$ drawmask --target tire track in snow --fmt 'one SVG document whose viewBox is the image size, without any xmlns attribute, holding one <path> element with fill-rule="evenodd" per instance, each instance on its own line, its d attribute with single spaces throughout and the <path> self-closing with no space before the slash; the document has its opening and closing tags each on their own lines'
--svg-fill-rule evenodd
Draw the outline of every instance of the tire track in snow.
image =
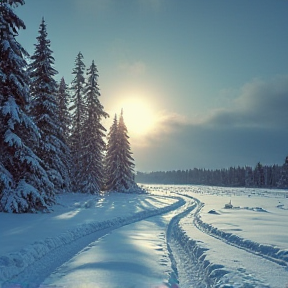
<svg viewBox="0 0 288 288">
<path fill-rule="evenodd" d="M 178 200 L 177 202 L 162 208 L 142 211 L 128 217 L 118 217 L 109 221 L 97 222 L 82 225 L 77 228 L 62 234 L 58 237 L 46 239 L 33 244 L 28 248 L 9 255 L 0 257 L 0 282 L 2 288 L 36 288 L 57 268 L 74 256 L 81 250 L 94 241 L 114 230 L 119 228 L 154 216 L 163 214 L 172 211 L 186 203 L 181 197 L 170 197 Z"/>
<path fill-rule="evenodd" d="M 189 274 L 191 273 L 191 277 L 189 282 L 187 287 L 193 287 L 194 282 L 200 280 L 193 277 L 195 270 L 195 263 L 189 256 L 187 259 L 187 254 L 185 250 L 181 246 L 177 240 L 176 234 L 176 230 L 181 219 L 186 216 L 196 208 L 196 204 L 192 204 L 190 207 L 188 203 L 183 207 L 183 211 L 173 217 L 169 223 L 166 233 L 167 247 L 169 254 L 169 256 L 171 263 L 172 270 L 175 271 L 170 276 L 169 282 L 171 285 L 175 283 L 179 284 L 180 279 L 182 273 Z"/>
<path fill-rule="evenodd" d="M 209 260 L 205 259 L 205 252 L 208 249 L 199 246 L 197 242 L 187 236 L 186 232 L 181 227 L 179 223 L 181 219 L 185 218 L 187 216 L 194 210 L 199 208 L 198 202 L 193 199 L 193 202 L 187 201 L 186 209 L 172 218 L 167 229 L 167 244 L 173 269 L 175 273 L 172 277 L 175 275 L 181 288 L 202 287 L 213 287 L 223 275 L 229 273 L 223 265 L 212 263 Z M 185 194 L 180 196 L 185 198 Z"/>
<path fill-rule="evenodd" d="M 287 266 L 288 262 L 288 250 L 282 250 L 276 247 L 270 245 L 266 245 L 255 242 L 254 241 L 242 238 L 234 234 L 225 232 L 209 224 L 202 221 L 200 214 L 201 211 L 204 206 L 204 203 L 201 203 L 199 199 L 188 195 L 177 193 L 177 195 L 185 196 L 193 200 L 197 203 L 198 207 L 194 215 L 193 223 L 198 230 L 227 244 L 232 246 L 246 251 L 255 255 L 266 259 L 282 266 Z"/>
<path fill-rule="evenodd" d="M 233 245 L 228 249 L 237 249 L 230 255 L 236 255 L 238 249 L 240 259 L 249 259 L 252 263 L 246 270 L 246 265 L 242 266 L 232 265 L 234 268 L 230 269 L 230 266 L 219 264 L 215 261 L 215 250 L 210 257 L 209 251 L 211 247 L 207 248 L 204 244 L 209 242 L 208 238 L 215 238 L 215 241 L 222 241 L 214 246 L 215 249 L 221 243 L 218 251 L 225 251 L 225 245 L 229 244 L 214 236 L 203 231 L 194 225 L 192 227 L 205 235 L 202 239 L 200 235 L 195 234 L 195 241 L 192 234 L 187 232 L 185 226 L 188 222 L 192 224 L 195 217 L 201 210 L 203 204 L 197 199 L 188 195 L 177 193 L 181 197 L 195 201 L 196 211 L 191 211 L 181 215 L 177 215 L 175 223 L 172 226 L 172 236 L 169 240 L 169 244 L 171 248 L 176 265 L 177 273 L 181 288 L 214 287 L 225 287 L 230 288 L 235 287 L 234 284 L 238 287 L 270 287 L 269 281 L 271 281 L 272 287 L 276 287 L 280 283 L 285 283 L 286 276 L 286 268 L 270 259 L 267 263 L 263 262 L 262 265 L 258 266 L 258 261 L 255 256 L 261 256 L 265 262 L 267 258 L 250 251 L 246 251 L 244 248 Z M 276 275 L 278 275 L 278 280 L 270 277 L 267 283 L 266 272 L 266 265 L 270 262 Z M 184 220 L 187 216 L 191 217 L 186 224 L 179 222 Z M 243 254 L 248 252 L 247 256 Z"/>
</svg>

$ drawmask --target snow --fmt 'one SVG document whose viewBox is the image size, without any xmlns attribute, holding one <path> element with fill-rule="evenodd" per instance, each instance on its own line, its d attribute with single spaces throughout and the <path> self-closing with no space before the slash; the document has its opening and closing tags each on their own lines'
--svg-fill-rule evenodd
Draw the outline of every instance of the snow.
<svg viewBox="0 0 288 288">
<path fill-rule="evenodd" d="M 19 148 L 23 147 L 22 146 L 22 141 L 20 137 L 19 137 L 9 129 L 5 132 L 4 136 L 5 138 L 5 142 L 9 144 L 9 146 L 13 146 Z"/>
<path fill-rule="evenodd" d="M 107 194 L 104 198 L 88 196 L 81 194 L 63 195 L 59 197 L 58 201 L 59 205 L 55 206 L 55 213 L 47 214 L 0 214 L 0 220 L 1 224 L 0 233 L 2 235 L 0 249 L 0 271 L 0 281 L 6 285 L 10 282 L 14 283 L 21 284 L 23 280 L 31 269 L 35 272 L 39 267 L 38 261 L 46 257 L 46 262 L 41 265 L 43 266 L 47 265 L 44 270 L 55 269 L 54 257 L 53 252 L 57 254 L 57 256 L 62 255 L 64 260 L 65 255 L 72 256 L 68 253 L 76 253 L 94 240 L 95 235 L 93 233 L 101 231 L 109 232 L 112 230 L 145 218 L 149 217 L 172 210 L 183 203 L 180 199 L 156 197 L 157 198 L 146 195 L 120 194 Z M 35 277 L 26 279 L 26 283 L 35 283 Z M 52 260 L 52 267 L 48 265 Z"/>
<path fill-rule="evenodd" d="M 138 287 L 142 288 L 169 287 L 189 288 L 194 287 L 262 287 L 281 288 L 288 284 L 288 233 L 287 229 L 288 209 L 287 191 L 280 190 L 212 187 L 206 186 L 184 186 L 146 185 L 145 187 L 150 194 L 109 193 L 102 197 L 75 193 L 59 195 L 51 213 L 27 214 L 16 214 L 0 213 L 0 287 L 40 287 L 44 288 L 53 287 L 103 287 L 114 288 Z M 231 199 L 233 209 L 223 209 Z"/>
<path fill-rule="evenodd" d="M 180 218 L 173 235 L 174 254 L 179 258 L 180 266 L 179 280 L 183 287 L 200 287 L 208 282 L 214 287 L 218 287 L 225 284 L 235 287 L 279 287 L 285 287 L 288 281 L 287 257 L 288 253 L 287 222 L 287 210 L 280 211 L 275 205 L 279 202 L 285 205 L 287 198 L 287 192 L 282 190 L 241 189 L 198 186 L 172 186 L 168 187 L 157 187 L 158 191 L 165 188 L 165 192 L 172 191 L 190 201 L 197 204 L 197 209 Z M 246 206 L 230 209 L 222 209 L 232 198 L 232 204 L 238 203 Z M 188 258 L 189 265 L 181 266 L 181 262 Z M 198 275 L 195 280 L 190 277 L 192 273 Z M 239 239 L 243 239 L 243 245 L 239 245 Z M 208 212 L 214 210 L 217 214 Z"/>
<path fill-rule="evenodd" d="M 212 225 L 225 232 L 228 232 L 263 244 L 274 245 L 283 249 L 287 248 L 288 231 L 285 219 L 288 215 L 287 211 L 279 209 L 279 205 L 283 204 L 283 207 L 288 207 L 288 198 L 286 198 L 287 192 L 282 190 L 230 188 L 225 189 L 214 187 L 202 187 L 203 194 L 199 195 L 199 191 L 192 189 L 191 194 L 205 204 L 201 212 L 201 216 L 203 221 Z M 225 204 L 232 200 L 233 209 L 223 209 Z M 217 217 L 207 212 L 213 209 L 220 213 Z M 269 233 L 266 232 L 268 227 Z"/>
<path fill-rule="evenodd" d="M 45 280 L 43 284 L 48 285 L 55 285 L 59 287 L 77 287 L 81 286 L 90 287 L 107 287 L 111 288 L 122 287 L 154 287 L 157 285 L 161 285 L 169 278 L 169 274 L 172 270 L 167 263 L 169 260 L 162 252 L 166 247 L 165 238 L 162 231 L 164 225 L 161 220 L 163 220 L 161 216 L 158 217 L 159 222 L 148 220 L 143 220 L 113 231 L 107 235 L 92 243 L 69 261 L 56 270 L 50 277 Z"/>
<path fill-rule="evenodd" d="M 19 108 L 15 101 L 16 100 L 12 97 L 9 97 L 8 99 L 3 106 L 2 111 L 3 115 L 5 115 L 10 114 L 12 119 L 13 119 L 13 123 L 9 123 L 11 124 L 8 126 L 12 129 L 14 129 L 14 124 L 15 122 L 20 123 L 19 112 Z M 10 121 L 11 122 L 11 118 Z"/>
</svg>

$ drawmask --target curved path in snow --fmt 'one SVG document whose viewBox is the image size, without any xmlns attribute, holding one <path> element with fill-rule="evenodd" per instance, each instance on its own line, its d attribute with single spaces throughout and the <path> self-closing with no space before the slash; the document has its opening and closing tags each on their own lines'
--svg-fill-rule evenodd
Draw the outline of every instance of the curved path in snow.
<svg viewBox="0 0 288 288">
<path fill-rule="evenodd" d="M 163 214 L 176 209 L 185 203 L 184 199 L 177 197 L 172 197 L 177 199 L 177 202 L 162 208 L 145 210 L 126 217 L 118 217 L 114 219 L 101 222 L 94 222 L 82 225 L 75 229 L 66 232 L 57 237 L 51 238 L 36 242 L 28 249 L 24 249 L 17 253 L 11 253 L 10 255 L 0 257 L 0 282 L 2 288 L 8 288 L 13 287 L 22 288 L 27 287 L 32 288 L 37 287 L 58 267 L 73 257 L 80 251 L 91 243 L 116 229 L 154 216 Z"/>
<path fill-rule="evenodd" d="M 227 288 L 238 287 L 277 287 L 281 284 L 288 282 L 287 267 L 283 265 L 285 258 L 275 258 L 247 249 L 233 242 L 234 237 L 225 235 L 215 228 L 201 220 L 200 213 L 203 204 L 198 199 L 182 193 L 176 193 L 176 202 L 165 207 L 146 210 L 126 217 L 120 217 L 106 221 L 89 223 L 50 239 L 41 240 L 28 249 L 16 254 L 12 254 L 8 257 L 0 257 L 0 287 L 5 288 L 28 288 L 96 287 L 118 288 L 137 287 L 146 288 L 148 282 L 149 288 L 160 287 L 179 287 L 184 288 L 223 287 Z M 81 279 L 86 281 L 84 286 L 79 286 Z M 273 281 L 273 275 L 277 275 L 277 279 Z M 76 280 L 73 284 L 70 279 Z"/>
<path fill-rule="evenodd" d="M 199 230 L 228 244 L 236 247 L 240 249 L 244 249 L 245 251 L 249 252 L 273 262 L 286 267 L 288 264 L 288 250 L 282 250 L 279 248 L 271 245 L 267 245 L 261 244 L 251 240 L 242 238 L 232 233 L 228 233 L 221 230 L 217 228 L 210 224 L 204 222 L 201 218 L 200 213 L 205 204 L 200 202 L 199 200 L 191 196 L 187 195 L 177 194 L 180 196 L 184 196 L 193 199 L 197 204 L 197 209 L 194 215 L 193 223 Z"/>
<path fill-rule="evenodd" d="M 203 204 L 197 199 L 188 195 L 176 193 L 179 196 L 183 197 L 187 203 L 192 201 L 195 203 L 181 215 L 176 215 L 171 235 L 170 244 L 178 273 L 178 276 L 181 288 L 200 287 L 235 287 L 234 284 L 238 283 L 236 287 L 283 287 L 288 281 L 288 271 L 286 266 L 282 262 L 271 259 L 264 254 L 260 255 L 252 251 L 247 250 L 240 246 L 235 245 L 226 241 L 225 238 L 217 237 L 204 229 L 196 222 Z"/>
</svg>

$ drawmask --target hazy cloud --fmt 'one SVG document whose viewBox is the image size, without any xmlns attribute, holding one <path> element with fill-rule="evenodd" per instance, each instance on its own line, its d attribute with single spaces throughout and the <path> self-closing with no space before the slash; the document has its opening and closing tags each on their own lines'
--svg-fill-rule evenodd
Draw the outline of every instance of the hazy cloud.
<svg viewBox="0 0 288 288">
<path fill-rule="evenodd" d="M 283 163 L 288 151 L 288 76 L 280 76 L 269 81 L 255 80 L 243 86 L 239 97 L 234 101 L 234 105 L 229 109 L 220 108 L 214 111 L 200 119 L 188 119 L 176 114 L 167 114 L 162 119 L 159 131 L 149 137 L 149 149 L 135 149 L 135 157 L 141 165 L 139 168 L 145 171 L 145 169 L 156 170 L 186 169 L 195 167 L 210 168 L 218 168 L 241 165 L 255 165 L 259 161 L 265 164 Z"/>
<path fill-rule="evenodd" d="M 284 76 L 279 76 L 271 80 L 266 82 L 262 80 L 255 80 L 243 86 L 240 96 L 234 100 L 233 107 L 230 109 L 220 109 L 212 111 L 210 114 L 203 118 L 203 124 L 208 125 L 216 126 L 247 127 L 278 128 L 283 128 L 287 127 L 288 119 L 287 106 L 288 108 L 288 75 Z"/>
<path fill-rule="evenodd" d="M 145 74 L 146 70 L 146 64 L 142 61 L 136 61 L 132 63 L 130 63 L 126 62 L 119 65 L 119 69 L 124 71 L 133 76 L 139 76 Z"/>
<path fill-rule="evenodd" d="M 161 147 L 163 143 L 163 139 L 167 136 L 168 138 L 188 123 L 188 119 L 185 117 L 176 113 L 170 113 L 166 111 L 157 111 L 153 116 L 154 126 L 150 129 L 149 133 L 145 134 L 140 137 L 133 137 L 133 133 L 131 133 L 131 142 L 134 148 L 138 149 L 139 148 L 149 148 L 153 146 L 156 147 Z"/>
<path fill-rule="evenodd" d="M 157 121 L 156 122 L 156 128 L 155 133 L 158 133 L 159 128 L 163 133 L 168 133 L 168 134 L 178 130 L 180 127 L 188 125 L 190 123 L 188 118 L 182 115 L 178 114 L 174 112 L 172 113 L 167 112 L 169 111 L 160 111 L 156 117 Z"/>
</svg>

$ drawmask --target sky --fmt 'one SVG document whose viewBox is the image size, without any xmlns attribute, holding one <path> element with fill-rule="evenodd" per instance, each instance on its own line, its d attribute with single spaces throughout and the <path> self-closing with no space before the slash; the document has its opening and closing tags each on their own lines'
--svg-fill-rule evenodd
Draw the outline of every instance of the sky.
<svg viewBox="0 0 288 288">
<path fill-rule="evenodd" d="M 45 19 L 58 74 L 56 79 L 65 78 L 67 85 L 73 80 L 72 71 L 77 54 L 81 50 L 87 69 L 94 59 L 99 72 L 100 101 L 111 117 L 103 122 L 108 131 L 116 112 L 119 116 L 122 107 L 136 166 L 135 170 L 142 172 L 199 168 L 215 169 L 249 165 L 253 167 L 260 161 L 263 165 L 283 164 L 288 151 L 288 0 L 26 0 L 26 4 L 14 10 L 26 25 L 26 30 L 21 30 L 17 39 L 29 53 L 33 54 L 41 18 Z"/>
</svg>

